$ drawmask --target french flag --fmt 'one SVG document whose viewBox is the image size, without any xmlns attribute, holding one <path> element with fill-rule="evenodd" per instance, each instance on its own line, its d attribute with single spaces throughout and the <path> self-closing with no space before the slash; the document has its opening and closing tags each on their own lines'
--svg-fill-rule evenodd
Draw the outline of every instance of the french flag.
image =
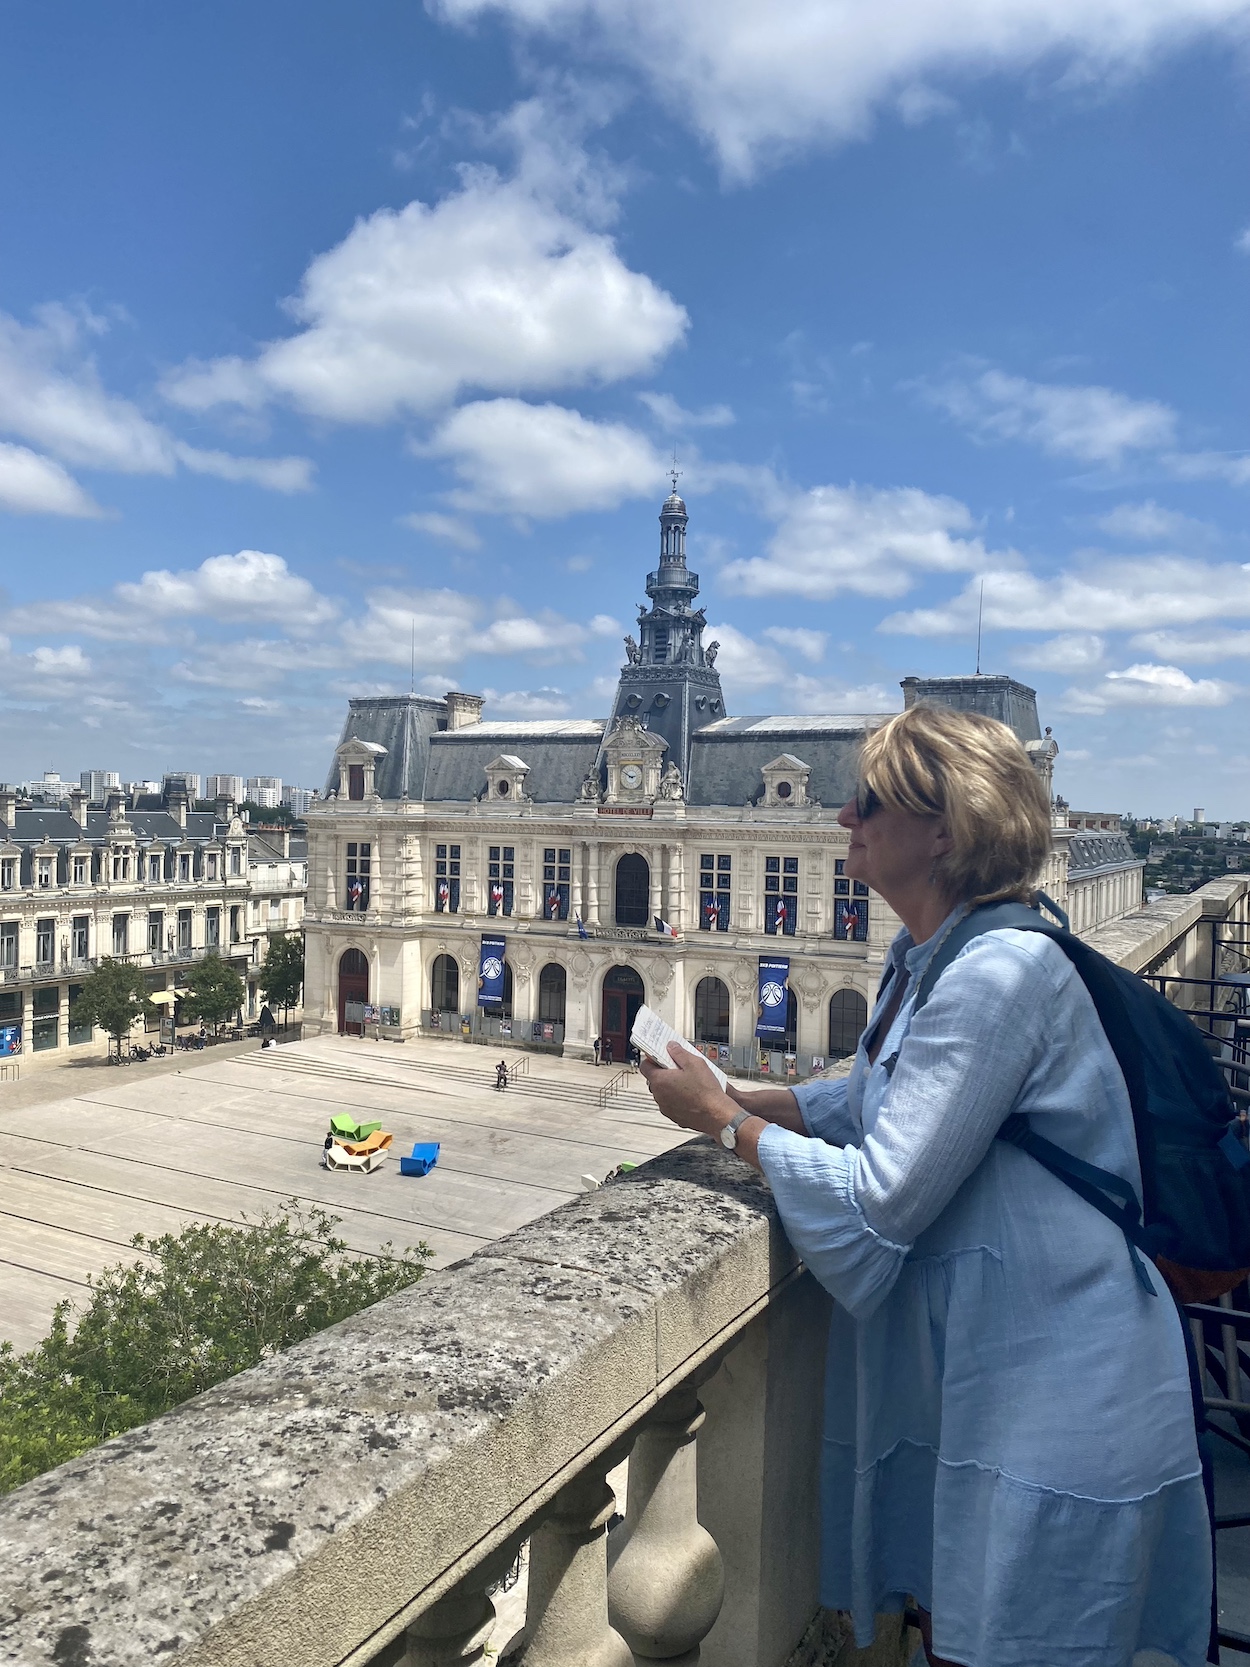
<svg viewBox="0 0 1250 1667">
<path fill-rule="evenodd" d="M 680 937 L 679 931 L 674 927 L 657 916 L 655 920 L 655 929 L 660 936 L 676 940 Z"/>
</svg>

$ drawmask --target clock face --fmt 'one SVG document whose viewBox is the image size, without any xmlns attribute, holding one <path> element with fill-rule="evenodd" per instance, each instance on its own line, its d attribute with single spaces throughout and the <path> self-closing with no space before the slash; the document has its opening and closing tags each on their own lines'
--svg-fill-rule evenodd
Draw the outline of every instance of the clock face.
<svg viewBox="0 0 1250 1667">
<path fill-rule="evenodd" d="M 643 775 L 641 768 L 635 764 L 627 764 L 620 770 L 620 777 L 622 785 L 630 789 L 636 789 L 642 785 Z"/>
</svg>

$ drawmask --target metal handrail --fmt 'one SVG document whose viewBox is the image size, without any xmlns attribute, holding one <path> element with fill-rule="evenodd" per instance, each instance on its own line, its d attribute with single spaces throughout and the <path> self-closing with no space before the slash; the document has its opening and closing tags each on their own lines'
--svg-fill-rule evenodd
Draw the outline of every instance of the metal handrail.
<svg viewBox="0 0 1250 1667">
<path fill-rule="evenodd" d="M 631 1069 L 627 1068 L 622 1070 L 614 1077 L 600 1090 L 598 1100 L 599 1108 L 604 1109 L 610 1100 L 618 1094 L 624 1092 L 628 1081 L 635 1074 Z"/>
</svg>

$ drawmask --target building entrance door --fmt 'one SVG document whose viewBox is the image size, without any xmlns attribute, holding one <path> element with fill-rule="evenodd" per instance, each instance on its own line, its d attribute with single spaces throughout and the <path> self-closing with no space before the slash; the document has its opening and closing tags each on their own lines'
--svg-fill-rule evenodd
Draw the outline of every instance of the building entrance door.
<svg viewBox="0 0 1250 1667">
<path fill-rule="evenodd" d="M 638 1012 L 645 1001 L 645 988 L 641 976 L 632 968 L 625 966 L 614 966 L 607 974 L 603 985 L 600 1033 L 601 1043 L 610 1045 L 612 1062 L 619 1065 L 626 1061 L 629 1035 Z"/>
<path fill-rule="evenodd" d="M 341 956 L 338 969 L 338 1029 L 340 1034 L 363 1035 L 363 1012 L 359 1011 L 369 1000 L 369 971 L 367 958 L 360 950 L 348 949 Z M 353 1015 L 348 1016 L 349 1004 Z"/>
</svg>

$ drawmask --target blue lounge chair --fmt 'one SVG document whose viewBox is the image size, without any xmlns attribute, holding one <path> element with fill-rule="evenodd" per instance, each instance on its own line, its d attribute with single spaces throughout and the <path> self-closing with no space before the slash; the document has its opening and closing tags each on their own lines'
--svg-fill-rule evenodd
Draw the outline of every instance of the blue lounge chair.
<svg viewBox="0 0 1250 1667">
<path fill-rule="evenodd" d="M 437 1164 L 441 1143 L 415 1143 L 409 1157 L 400 1157 L 399 1164 L 401 1175 L 424 1176 Z"/>
</svg>

